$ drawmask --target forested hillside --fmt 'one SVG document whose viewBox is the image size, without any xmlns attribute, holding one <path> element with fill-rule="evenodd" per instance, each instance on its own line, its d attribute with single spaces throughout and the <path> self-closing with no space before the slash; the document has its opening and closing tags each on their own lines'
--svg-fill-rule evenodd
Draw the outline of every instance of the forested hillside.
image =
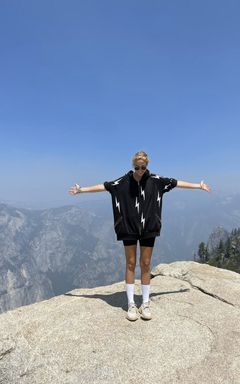
<svg viewBox="0 0 240 384">
<path fill-rule="evenodd" d="M 201 263 L 206 263 L 210 265 L 231 270 L 240 273 L 240 228 L 233 229 L 230 233 L 222 228 L 219 228 L 211 234 L 207 243 L 202 242 L 199 244 L 198 253 L 196 261 L 198 261 Z"/>
</svg>

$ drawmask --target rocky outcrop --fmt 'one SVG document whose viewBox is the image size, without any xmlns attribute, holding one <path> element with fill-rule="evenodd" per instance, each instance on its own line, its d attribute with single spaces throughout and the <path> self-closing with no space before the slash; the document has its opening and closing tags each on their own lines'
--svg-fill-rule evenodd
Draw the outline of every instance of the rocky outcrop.
<svg viewBox="0 0 240 384">
<path fill-rule="evenodd" d="M 144 383 L 179 384 L 240 384 L 240 274 L 193 262 L 177 262 L 169 264 L 160 264 L 152 271 L 151 290 L 151 306 L 153 317 L 151 321 L 138 320 L 130 323 L 126 318 L 126 297 L 124 281 L 112 285 L 85 289 L 76 289 L 64 295 L 7 312 L 0 315 L 0 384 L 42 384 L 46 383 L 57 384 L 110 383 L 121 384 Z M 141 298 L 140 282 L 137 279 L 135 300 L 139 306 Z"/>
<path fill-rule="evenodd" d="M 221 239 L 224 242 L 226 242 L 229 236 L 229 232 L 225 229 L 222 227 L 216 227 L 212 232 L 209 237 L 207 244 L 207 249 L 209 253 L 210 253 L 219 246 L 219 243 Z"/>
</svg>

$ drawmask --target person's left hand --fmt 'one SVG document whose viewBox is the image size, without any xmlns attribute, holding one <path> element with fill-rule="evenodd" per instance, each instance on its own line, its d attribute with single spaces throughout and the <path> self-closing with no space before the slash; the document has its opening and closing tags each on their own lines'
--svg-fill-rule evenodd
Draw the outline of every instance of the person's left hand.
<svg viewBox="0 0 240 384">
<path fill-rule="evenodd" d="M 204 190 L 208 192 L 211 192 L 211 189 L 209 185 L 205 184 L 203 180 L 200 182 L 200 189 Z"/>
</svg>

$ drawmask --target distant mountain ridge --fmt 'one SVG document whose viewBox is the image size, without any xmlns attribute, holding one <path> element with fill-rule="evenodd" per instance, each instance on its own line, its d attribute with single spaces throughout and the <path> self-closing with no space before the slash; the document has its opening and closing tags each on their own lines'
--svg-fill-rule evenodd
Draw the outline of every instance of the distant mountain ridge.
<svg viewBox="0 0 240 384">
<path fill-rule="evenodd" d="M 86 202 L 76 205 L 40 210 L 34 210 L 14 207 L 4 204 L 0 204 L 0 312 L 13 308 L 45 299 L 58 295 L 76 288 L 89 288 L 113 283 L 124 279 L 125 271 L 125 258 L 122 242 L 117 242 L 113 227 L 113 222 L 110 197 L 100 201 Z M 180 195 L 172 191 L 165 199 L 163 206 L 163 225 L 161 235 L 156 241 L 151 262 L 151 267 L 162 262 L 170 262 L 178 260 L 193 260 L 200 241 L 206 241 L 210 234 L 217 226 L 221 225 L 229 231 L 240 222 L 240 196 L 238 195 L 222 199 L 210 194 L 186 191 Z M 136 277 L 140 274 L 138 249 Z"/>
</svg>

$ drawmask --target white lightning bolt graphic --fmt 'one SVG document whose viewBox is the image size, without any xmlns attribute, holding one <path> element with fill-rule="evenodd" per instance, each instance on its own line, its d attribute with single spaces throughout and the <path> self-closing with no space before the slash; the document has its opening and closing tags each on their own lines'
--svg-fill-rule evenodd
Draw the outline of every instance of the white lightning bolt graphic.
<svg viewBox="0 0 240 384">
<path fill-rule="evenodd" d="M 145 222 L 145 218 L 143 216 L 143 212 L 141 218 L 141 223 L 143 223 L 143 227 L 144 229 Z"/>
<path fill-rule="evenodd" d="M 142 186 L 141 189 L 141 194 L 143 197 L 145 201 L 145 192 L 146 191 L 142 190 Z"/>
<path fill-rule="evenodd" d="M 160 196 L 158 191 L 158 195 L 157 200 L 159 204 L 160 207 L 160 199 L 161 201 Z"/>
<path fill-rule="evenodd" d="M 122 178 L 121 178 L 117 180 L 111 185 L 115 186 L 115 185 L 119 184 L 119 183 Z"/>
<path fill-rule="evenodd" d="M 137 198 L 136 196 L 136 201 L 135 206 L 137 209 L 139 214 L 139 203 Z"/>
<path fill-rule="evenodd" d="M 116 206 L 118 209 L 120 213 L 120 203 L 115 196 L 115 200 Z"/>
<path fill-rule="evenodd" d="M 152 175 L 151 177 L 153 178 L 160 179 L 160 176 L 158 175 Z"/>
</svg>

